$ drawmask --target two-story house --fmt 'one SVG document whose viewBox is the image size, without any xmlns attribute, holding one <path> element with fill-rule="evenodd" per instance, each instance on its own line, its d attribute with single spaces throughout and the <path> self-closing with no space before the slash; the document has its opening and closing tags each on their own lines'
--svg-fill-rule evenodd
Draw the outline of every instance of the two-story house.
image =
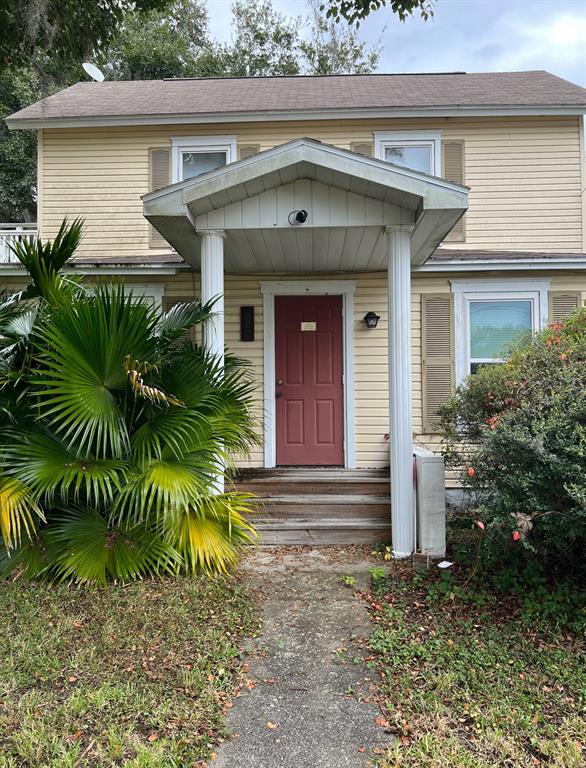
<svg viewBox="0 0 586 768">
<path fill-rule="evenodd" d="M 343 467 L 354 470 L 391 467 L 393 547 L 398 554 L 414 550 L 412 443 L 434 445 L 435 410 L 476 366 L 500 361 L 508 342 L 520 331 L 534 330 L 570 311 L 586 298 L 586 183 L 583 114 L 586 110 L 586 90 L 543 71 L 517 73 L 326 76 L 79 83 L 9 117 L 9 127 L 38 129 L 38 204 L 40 237 L 51 238 L 64 217 L 83 216 L 87 228 L 76 269 L 94 279 L 123 279 L 167 308 L 178 301 L 219 297 L 216 315 L 205 332 L 205 343 L 220 357 L 226 348 L 250 361 L 258 382 L 258 407 L 262 446 L 240 464 L 247 467 Z M 0 264 L 0 282 L 15 287 L 22 280 L 15 264 Z"/>
</svg>

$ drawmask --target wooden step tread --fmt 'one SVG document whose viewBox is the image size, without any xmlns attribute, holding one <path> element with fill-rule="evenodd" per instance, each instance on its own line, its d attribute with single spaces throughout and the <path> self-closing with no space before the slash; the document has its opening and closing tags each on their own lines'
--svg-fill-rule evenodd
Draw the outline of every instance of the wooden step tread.
<svg viewBox="0 0 586 768">
<path fill-rule="evenodd" d="M 269 484 L 287 482 L 287 483 L 324 482 L 338 482 L 340 481 L 362 483 L 379 483 L 383 481 L 391 482 L 387 475 L 357 475 L 344 473 L 339 475 L 323 474 L 304 474 L 295 474 L 282 474 L 266 476 L 258 476 L 238 478 L 234 481 L 236 485 L 246 483 Z"/>
<path fill-rule="evenodd" d="M 280 477 L 295 477 L 299 476 L 314 477 L 318 476 L 331 477 L 365 477 L 369 476 L 378 477 L 389 477 L 390 472 L 389 468 L 383 469 L 348 469 L 341 467 L 276 467 L 278 468 L 266 469 L 258 468 L 241 470 L 236 473 L 235 479 L 240 480 Z"/>
<path fill-rule="evenodd" d="M 274 495 L 264 496 L 259 499 L 261 505 L 266 506 L 272 504 L 288 504 L 305 505 L 307 506 L 324 504 L 345 506 L 349 505 L 390 504 L 390 496 L 366 495 L 348 494 L 337 496 L 330 494 L 316 494 L 290 495 Z"/>
<path fill-rule="evenodd" d="M 271 518 L 265 518 L 258 520 L 252 520 L 255 527 L 259 530 L 273 529 L 292 530 L 342 530 L 381 529 L 390 528 L 390 516 L 387 523 L 379 518 L 352 518 L 344 519 L 320 518 L 316 519 L 300 518 L 277 519 Z"/>
</svg>

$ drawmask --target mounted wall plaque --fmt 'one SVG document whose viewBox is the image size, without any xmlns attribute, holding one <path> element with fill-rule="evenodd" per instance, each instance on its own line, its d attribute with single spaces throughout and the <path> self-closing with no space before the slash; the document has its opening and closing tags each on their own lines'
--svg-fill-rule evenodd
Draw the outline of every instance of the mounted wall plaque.
<svg viewBox="0 0 586 768">
<path fill-rule="evenodd" d="M 240 340 L 243 342 L 253 342 L 255 339 L 255 327 L 254 306 L 240 306 Z"/>
</svg>

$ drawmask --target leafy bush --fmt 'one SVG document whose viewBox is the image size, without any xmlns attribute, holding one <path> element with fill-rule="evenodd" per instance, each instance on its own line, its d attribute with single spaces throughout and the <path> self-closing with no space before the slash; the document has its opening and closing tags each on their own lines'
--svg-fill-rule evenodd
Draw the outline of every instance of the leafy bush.
<svg viewBox="0 0 586 768">
<path fill-rule="evenodd" d="M 482 368 L 469 378 L 441 413 L 447 463 L 460 469 L 463 485 L 472 491 L 475 502 L 474 514 L 484 525 L 484 536 L 488 555 L 502 560 L 514 558 L 524 561 L 529 554 L 538 557 L 544 564 L 573 569 L 582 567 L 586 536 L 586 309 L 579 309 L 562 323 L 553 323 L 545 330 L 518 342 L 506 363 Z"/>
<path fill-rule="evenodd" d="M 176 306 L 164 315 L 120 285 L 81 286 L 63 272 L 80 240 L 83 225 L 78 220 L 69 226 L 64 223 L 54 242 L 16 245 L 15 253 L 27 269 L 31 281 L 22 294 L 0 300 L 0 529 L 4 545 L 0 565 L 4 575 L 17 570 L 30 577 L 46 574 L 54 578 L 103 583 L 109 578 L 130 579 L 148 573 L 206 570 L 223 571 L 236 561 L 239 546 L 253 538 L 254 530 L 244 516 L 249 510 L 248 497 L 232 492 L 214 493 L 218 475 L 225 474 L 231 452 L 245 452 L 255 438 L 250 408 L 251 380 L 243 363 L 227 355 L 224 369 L 203 349 L 186 338 L 188 330 L 209 318 L 213 306 L 195 303 Z"/>
</svg>

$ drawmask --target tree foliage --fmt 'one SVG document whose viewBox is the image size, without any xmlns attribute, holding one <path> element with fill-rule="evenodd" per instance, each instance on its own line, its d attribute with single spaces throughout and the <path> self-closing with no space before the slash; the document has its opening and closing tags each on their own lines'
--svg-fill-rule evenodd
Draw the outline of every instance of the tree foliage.
<svg viewBox="0 0 586 768">
<path fill-rule="evenodd" d="M 61 49 L 78 22 L 78 14 L 68 19 L 63 15 L 71 3 L 47 3 L 39 17 L 34 57 L 29 59 L 18 46 L 28 46 L 26 35 L 18 44 L 10 60 L 0 71 L 0 219 L 7 221 L 34 221 L 36 213 L 36 135 L 34 131 L 9 131 L 2 119 L 37 100 L 78 81 L 84 75 L 80 64 L 91 56 L 110 78 L 127 80 L 184 77 L 204 77 L 355 73 L 368 73 L 377 67 L 381 44 L 370 47 L 359 39 L 355 30 L 338 25 L 320 12 L 317 0 L 313 0 L 309 21 L 277 12 L 269 0 L 236 0 L 232 8 L 232 40 L 222 44 L 210 36 L 207 8 L 203 0 L 151 0 L 136 4 L 108 0 L 99 14 L 98 37 L 84 26 L 78 44 L 65 54 Z M 92 20 L 102 4 L 92 2 L 88 20 Z M 23 6 L 25 10 L 33 8 L 32 0 Z M 11 25 L 18 14 L 10 13 Z M 76 4 L 82 10 L 87 3 L 81 2 Z"/>
<path fill-rule="evenodd" d="M 36 216 L 36 200 L 37 140 L 35 131 L 9 131 L 4 121 L 5 117 L 35 101 L 39 93 L 37 76 L 29 69 L 8 68 L 0 72 L 0 221 L 34 221 Z"/>
<path fill-rule="evenodd" d="M 343 19 L 349 23 L 357 26 L 372 13 L 388 6 L 393 14 L 397 15 L 401 22 L 418 12 L 423 20 L 428 20 L 433 14 L 433 7 L 435 0 L 326 0 L 320 4 L 320 10 L 325 12 L 327 18 L 332 18 L 338 22 Z"/>
<path fill-rule="evenodd" d="M 460 469 L 463 484 L 473 492 L 475 514 L 482 522 L 491 553 L 509 558 L 512 551 L 522 549 L 551 563 L 577 567 L 582 563 L 586 538 L 586 311 L 584 307 L 562 323 L 553 323 L 545 330 L 518 343 L 507 362 L 501 365 L 484 366 L 459 389 L 450 404 L 444 408 L 442 419 L 448 463 Z"/>
<path fill-rule="evenodd" d="M 118 284 L 83 287 L 64 272 L 81 239 L 82 223 L 63 224 L 54 242 L 20 243 L 13 249 L 31 278 L 23 293 L 0 300 L 0 531 L 4 544 L 0 559 L 0 572 L 104 583 L 108 578 L 131 579 L 146 573 L 209 571 L 224 571 L 236 561 L 239 546 L 255 536 L 245 516 L 250 510 L 247 497 L 233 492 L 215 493 L 217 477 L 225 474 L 232 454 L 245 452 L 256 438 L 250 407 L 253 383 L 244 363 L 228 355 L 223 369 L 204 349 L 185 339 L 186 331 L 208 319 L 214 307 L 195 303 L 178 306 L 163 314 Z"/>
<path fill-rule="evenodd" d="M 153 12 L 145 16 L 129 15 L 111 44 L 100 55 L 99 61 L 115 79 L 153 79 L 161 77 L 192 77 L 255 76 L 348 73 L 368 73 L 377 67 L 381 44 L 370 47 L 359 39 L 355 30 L 341 27 L 321 14 L 317 0 L 310 2 L 311 11 L 309 19 L 288 16 L 275 10 L 270 0 L 235 0 L 232 6 L 232 36 L 229 43 L 221 43 L 213 39 L 209 32 L 206 6 L 198 0 L 176 0 L 163 12 Z"/>
<path fill-rule="evenodd" d="M 107 45 L 129 12 L 141 13 L 163 8 L 168 0 L 80 0 L 19 0 L 18 4 L 10 0 L 0 0 L 0 71 L 7 66 L 24 67 L 35 66 L 44 55 L 48 54 L 55 66 L 67 70 L 85 60 Z"/>
<path fill-rule="evenodd" d="M 163 11 L 153 10 L 146 14 L 132 13 L 127 15 L 111 43 L 100 52 L 97 61 L 112 78 L 124 80 L 141 80 L 199 76 L 202 71 L 202 62 L 210 46 L 207 11 L 205 4 L 196 0 L 172 0 Z"/>
</svg>

